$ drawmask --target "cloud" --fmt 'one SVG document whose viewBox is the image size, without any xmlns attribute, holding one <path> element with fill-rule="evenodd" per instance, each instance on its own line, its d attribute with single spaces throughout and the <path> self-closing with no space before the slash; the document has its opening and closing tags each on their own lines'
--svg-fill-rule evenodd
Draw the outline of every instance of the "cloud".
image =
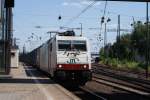
<svg viewBox="0 0 150 100">
<path fill-rule="evenodd" d="M 91 1 L 81 1 L 80 4 L 84 5 L 88 5 L 92 3 Z"/>
<path fill-rule="evenodd" d="M 63 2 L 62 5 L 64 6 L 68 6 L 70 4 L 67 2 Z"/>
<path fill-rule="evenodd" d="M 96 6 L 100 6 L 101 4 L 101 2 L 98 2 L 94 5 Z"/>
<path fill-rule="evenodd" d="M 81 0 L 83 1 L 75 1 L 77 2 L 73 1 L 75 2 L 67 1 L 63 2 L 62 5 L 63 6 L 67 6 L 71 7 L 69 6 L 75 7 L 79 7 L 80 8 L 91 4 L 93 1 Z M 97 6 L 101 5 L 101 2 L 97 2 L 94 6 Z"/>
<path fill-rule="evenodd" d="M 70 4 L 73 6 L 80 7 L 82 7 L 82 4 L 77 2 L 74 2 Z"/>
<path fill-rule="evenodd" d="M 82 7 L 82 5 L 80 3 L 76 2 L 64 2 L 63 1 L 62 6 L 68 6 L 71 7 L 69 6 L 76 7 Z"/>
</svg>

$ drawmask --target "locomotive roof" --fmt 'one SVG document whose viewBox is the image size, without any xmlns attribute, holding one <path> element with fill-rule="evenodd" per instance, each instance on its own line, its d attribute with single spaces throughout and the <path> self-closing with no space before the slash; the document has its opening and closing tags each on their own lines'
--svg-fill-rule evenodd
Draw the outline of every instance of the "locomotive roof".
<svg viewBox="0 0 150 100">
<path fill-rule="evenodd" d="M 56 39 L 59 40 L 87 40 L 87 38 L 86 37 L 76 36 L 56 36 Z"/>
<path fill-rule="evenodd" d="M 44 45 L 47 44 L 52 41 L 56 39 L 57 40 L 87 40 L 87 38 L 86 37 L 76 36 L 65 36 L 56 34 L 55 36 L 54 36 L 46 42 L 41 45 L 35 49 L 31 51 L 31 52 L 36 50 L 40 48 Z"/>
</svg>

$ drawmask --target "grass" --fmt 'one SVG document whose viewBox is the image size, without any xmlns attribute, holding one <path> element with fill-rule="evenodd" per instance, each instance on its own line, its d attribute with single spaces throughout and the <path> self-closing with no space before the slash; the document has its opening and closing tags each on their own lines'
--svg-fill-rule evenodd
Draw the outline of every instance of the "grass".
<svg viewBox="0 0 150 100">
<path fill-rule="evenodd" d="M 144 71 L 146 67 L 147 66 L 143 63 L 133 61 L 123 60 L 119 60 L 115 58 L 109 58 L 107 59 L 101 59 L 100 63 L 102 64 L 109 65 L 115 68 L 120 69 L 126 69 L 133 70 Z M 150 70 L 150 65 L 149 67 L 149 72 Z"/>
</svg>

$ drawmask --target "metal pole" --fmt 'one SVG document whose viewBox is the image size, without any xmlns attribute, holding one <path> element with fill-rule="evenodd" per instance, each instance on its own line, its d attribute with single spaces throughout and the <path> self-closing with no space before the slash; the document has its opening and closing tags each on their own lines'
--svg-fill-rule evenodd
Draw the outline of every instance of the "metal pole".
<svg viewBox="0 0 150 100">
<path fill-rule="evenodd" d="M 107 42 L 107 33 L 106 24 L 105 22 L 105 26 L 104 39 L 104 54 L 106 58 L 106 47 L 105 49 Z"/>
<path fill-rule="evenodd" d="M 118 15 L 118 32 L 119 44 L 120 42 L 120 15 Z"/>
<path fill-rule="evenodd" d="M 12 27 L 11 29 L 12 25 L 12 8 L 6 8 L 6 21 L 7 19 L 6 24 L 7 24 L 6 27 L 7 27 L 6 30 L 6 40 L 7 42 L 5 46 L 6 46 L 6 57 L 5 61 L 6 59 L 6 65 L 5 63 L 6 67 L 6 73 L 9 74 L 10 70 L 10 62 L 11 58 L 10 60 L 11 53 L 11 49 L 12 37 Z"/>
<path fill-rule="evenodd" d="M 148 8 L 148 1 L 146 4 L 146 22 L 147 36 L 147 47 L 146 51 L 147 49 L 146 58 L 146 77 L 147 79 L 149 75 L 148 74 L 149 59 L 149 15 L 148 10 L 149 6 Z"/>
<path fill-rule="evenodd" d="M 53 32 L 48 32 L 46 33 L 50 35 L 50 40 L 51 38 L 51 33 Z"/>
<path fill-rule="evenodd" d="M 105 36 L 106 34 L 105 39 L 105 47 L 107 44 L 107 24 L 105 22 Z"/>
<path fill-rule="evenodd" d="M 82 30 L 82 23 L 80 23 L 81 27 L 81 35 L 79 36 L 82 36 L 83 35 Z"/>
<path fill-rule="evenodd" d="M 118 15 L 118 22 L 117 35 L 117 41 L 118 45 L 117 49 L 118 47 L 117 52 L 117 62 L 119 58 L 119 54 L 120 50 L 119 51 L 120 47 L 119 49 L 120 41 L 120 15 Z"/>
</svg>

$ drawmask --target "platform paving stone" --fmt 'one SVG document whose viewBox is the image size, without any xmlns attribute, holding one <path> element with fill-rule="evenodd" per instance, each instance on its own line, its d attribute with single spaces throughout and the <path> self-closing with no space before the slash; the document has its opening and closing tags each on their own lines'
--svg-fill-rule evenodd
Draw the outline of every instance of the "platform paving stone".
<svg viewBox="0 0 150 100">
<path fill-rule="evenodd" d="M 51 80 L 51 79 L 44 75 L 43 75 L 38 71 L 35 68 L 24 66 L 23 65 L 21 62 L 19 65 L 19 68 L 11 69 L 11 73 L 9 74 L 13 77 L 10 79 L 6 79 L 0 80 L 0 100 L 81 100 L 70 92 L 59 85 Z"/>
</svg>

